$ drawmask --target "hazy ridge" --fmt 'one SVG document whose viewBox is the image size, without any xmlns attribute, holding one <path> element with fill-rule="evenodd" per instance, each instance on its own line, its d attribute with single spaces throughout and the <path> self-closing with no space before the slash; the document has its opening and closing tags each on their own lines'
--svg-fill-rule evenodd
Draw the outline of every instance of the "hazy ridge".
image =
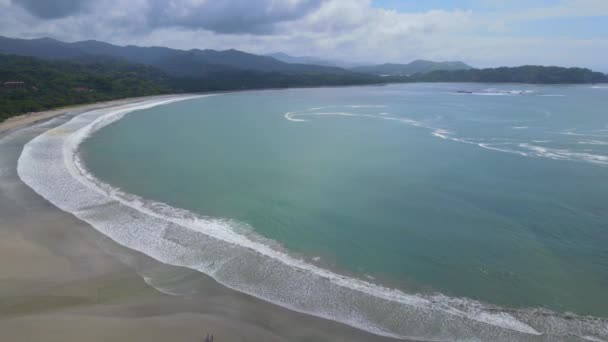
<svg viewBox="0 0 608 342">
<path fill-rule="evenodd" d="M 171 93 L 204 92 L 251 89 L 361 85 L 415 82 L 462 82 L 568 84 L 595 83 L 608 82 L 608 75 L 587 69 L 537 66 L 507 67 L 484 69 L 475 69 L 462 62 L 436 62 L 419 60 L 406 64 L 387 64 L 342 68 L 330 65 L 344 62 L 326 60 L 314 57 L 295 57 L 284 54 L 274 54 L 274 57 L 257 55 L 232 49 L 223 51 L 192 49 L 187 51 L 161 47 L 119 46 L 92 40 L 70 43 L 49 38 L 31 39 L 15 39 L 0 36 L 0 120 L 23 113 L 43 110 L 68 105 L 130 97 Z M 9 81 L 24 82 L 18 89 L 12 89 L 2 83 Z"/>
</svg>

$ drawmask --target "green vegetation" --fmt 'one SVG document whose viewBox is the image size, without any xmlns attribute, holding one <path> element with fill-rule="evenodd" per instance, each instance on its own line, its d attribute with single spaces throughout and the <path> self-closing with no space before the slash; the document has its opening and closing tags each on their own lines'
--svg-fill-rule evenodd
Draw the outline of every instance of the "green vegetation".
<svg viewBox="0 0 608 342">
<path fill-rule="evenodd" d="M 411 75 L 421 73 L 426 73 L 439 70 L 449 71 L 458 70 L 465 70 L 472 69 L 472 67 L 462 62 L 457 61 L 453 62 L 437 62 L 422 60 L 416 60 L 407 64 L 387 64 L 368 66 L 364 66 L 352 68 L 351 71 L 369 74 L 378 75 L 403 76 Z"/>
<path fill-rule="evenodd" d="M 272 88 L 355 85 L 381 83 L 385 80 L 375 76 L 352 73 L 322 73 L 318 72 L 294 73 L 266 72 L 228 69 L 222 69 L 191 77 L 179 76 L 171 76 L 153 67 L 136 64 L 129 64 L 120 60 L 104 58 L 84 61 L 80 63 L 72 61 L 47 61 L 29 57 L 0 54 L 0 121 L 12 116 L 28 112 L 38 111 L 70 105 L 140 96 L 173 93 L 217 91 Z M 1 83 L 8 81 L 21 81 L 26 83 L 24 89 L 10 89 L 3 87 Z"/>
<path fill-rule="evenodd" d="M 172 82 L 174 88 L 180 91 L 193 92 L 225 91 L 230 90 L 261 89 L 280 88 L 303 87 L 336 86 L 383 84 L 387 83 L 385 79 L 376 76 L 351 73 L 339 74 L 327 73 L 291 73 L 269 72 L 243 71 L 221 71 L 217 72 L 211 72 L 204 76 L 198 77 L 175 77 Z"/>
<path fill-rule="evenodd" d="M 378 84 L 414 82 L 453 82 L 538 83 L 548 84 L 563 83 L 593 83 L 608 82 L 608 76 L 588 69 L 533 66 L 509 68 L 457 70 L 448 71 L 440 70 L 406 76 L 394 76 L 382 77 L 374 75 L 347 71 L 343 69 L 320 67 L 310 68 L 301 64 L 294 69 L 276 70 L 276 63 L 258 59 L 242 53 L 228 50 L 224 55 L 235 57 L 240 61 L 247 59 L 256 63 L 256 69 L 240 69 L 225 65 L 220 67 L 214 64 L 200 63 L 200 56 L 196 56 L 195 62 L 187 63 L 180 57 L 175 64 L 165 63 L 162 70 L 150 65 L 134 64 L 113 56 L 89 56 L 72 59 L 58 59 L 44 60 L 31 57 L 0 54 L 0 121 L 19 114 L 78 104 L 132 97 L 173 93 L 221 91 L 251 89 Z M 18 81 L 26 83 L 23 89 L 10 89 L 3 84 L 8 81 Z M 192 67 L 192 73 L 185 73 L 185 66 Z M 205 51 L 207 55 L 221 53 Z M 264 69 L 259 65 L 269 63 Z M 182 69 L 170 72 L 171 68 Z M 238 61 L 230 61 L 236 65 Z"/>
<path fill-rule="evenodd" d="M 608 82 L 608 76 L 602 73 L 583 68 L 570 68 L 556 67 L 534 66 L 521 66 L 519 67 L 507 67 L 448 71 L 440 70 L 428 73 L 412 75 L 408 80 L 414 82 L 479 82 L 502 83 L 521 83 L 544 84 L 573 84 L 596 83 Z"/>
<path fill-rule="evenodd" d="M 18 56 L 0 55 L 0 83 L 7 81 L 22 81 L 26 83 L 24 89 L 7 89 L 0 84 L 0 121 L 12 116 L 27 112 L 37 111 L 70 105 L 147 95 L 152 95 L 166 93 L 173 91 L 170 84 L 170 79 L 163 73 L 151 67 L 121 63 L 105 64 L 81 64 L 67 61 L 57 62 L 42 61 L 34 58 Z"/>
<path fill-rule="evenodd" d="M 156 68 L 172 76 L 179 77 L 202 77 L 207 76 L 211 73 L 224 72 L 249 71 L 265 73 L 310 74 L 344 74 L 352 72 L 341 68 L 304 64 L 291 64 L 266 56 L 262 56 L 232 49 L 222 51 L 206 49 L 179 50 L 162 47 L 119 46 L 93 40 L 69 43 L 48 38 L 34 39 L 17 39 L 0 36 L 0 53 L 27 56 L 50 60 L 75 60 L 86 62 L 103 59 L 121 60 L 128 63 L 148 65 Z"/>
</svg>

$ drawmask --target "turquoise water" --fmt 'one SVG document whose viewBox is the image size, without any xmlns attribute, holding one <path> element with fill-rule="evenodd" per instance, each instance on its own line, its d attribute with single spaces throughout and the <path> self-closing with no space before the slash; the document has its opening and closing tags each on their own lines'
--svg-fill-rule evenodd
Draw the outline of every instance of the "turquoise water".
<svg viewBox="0 0 608 342">
<path fill-rule="evenodd" d="M 608 90 L 600 87 L 457 84 L 416 84 L 394 86 L 284 90 L 224 94 L 135 112 L 95 133 L 81 148 L 86 165 L 100 179 L 126 191 L 204 215 L 231 219 L 243 223 L 234 229 L 259 234 L 309 262 L 350 275 L 413 293 L 441 293 L 456 297 L 466 297 L 506 307 L 540 307 L 608 318 Z"/>
</svg>

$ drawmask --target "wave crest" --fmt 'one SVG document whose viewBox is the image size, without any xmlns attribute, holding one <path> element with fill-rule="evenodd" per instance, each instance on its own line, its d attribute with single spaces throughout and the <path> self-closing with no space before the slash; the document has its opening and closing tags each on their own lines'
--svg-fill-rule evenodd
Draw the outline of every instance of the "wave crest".
<svg viewBox="0 0 608 342">
<path fill-rule="evenodd" d="M 564 149 L 553 149 L 534 145 L 524 142 L 519 142 L 508 139 L 493 138 L 489 139 L 469 138 L 462 138 L 457 136 L 455 132 L 444 128 L 440 128 L 428 123 L 403 117 L 390 116 L 385 112 L 375 114 L 355 113 L 339 111 L 331 112 L 319 112 L 318 110 L 331 107 L 319 107 L 297 112 L 288 112 L 283 115 L 288 120 L 294 122 L 305 122 L 309 120 L 298 118 L 304 116 L 339 116 L 369 118 L 398 122 L 417 127 L 425 128 L 431 131 L 431 135 L 446 140 L 477 146 L 489 150 L 517 155 L 525 157 L 530 157 L 545 158 L 564 161 L 583 162 L 602 165 L 608 165 L 608 156 Z M 586 137 L 606 137 L 605 135 L 576 133 L 572 131 L 557 132 L 557 134 L 581 136 Z M 579 144 L 598 145 L 605 145 L 603 141 L 595 140 L 591 142 L 579 142 Z M 526 130 L 531 127 L 525 126 L 512 126 L 511 129 L 518 130 Z M 374 108 L 374 106 L 356 106 L 360 108 Z M 550 116 L 550 112 L 545 112 L 546 117 Z M 500 142 L 495 142 L 496 139 L 504 141 Z M 332 108 L 341 106 L 331 106 Z M 596 130 L 602 132 L 606 130 Z"/>
<path fill-rule="evenodd" d="M 73 214 L 120 244 L 143 253 L 164 263 L 191 268 L 206 273 L 227 287 L 246 293 L 294 310 L 337 321 L 385 336 L 451 340 L 557 340 L 569 338 L 574 331 L 579 336 L 608 337 L 607 321 L 575 316 L 564 317 L 553 313 L 539 315 L 533 310 L 507 310 L 470 300 L 437 295 L 426 296 L 409 294 L 361 280 L 343 276 L 307 263 L 269 245 L 238 233 L 231 220 L 205 217 L 124 192 L 100 181 L 87 171 L 78 154 L 78 147 L 89 135 L 130 112 L 197 97 L 175 97 L 170 99 L 156 100 L 108 109 L 92 111 L 78 116 L 56 129 L 45 132 L 25 145 L 18 163 L 18 176 L 36 192 L 61 209 Z"/>
</svg>

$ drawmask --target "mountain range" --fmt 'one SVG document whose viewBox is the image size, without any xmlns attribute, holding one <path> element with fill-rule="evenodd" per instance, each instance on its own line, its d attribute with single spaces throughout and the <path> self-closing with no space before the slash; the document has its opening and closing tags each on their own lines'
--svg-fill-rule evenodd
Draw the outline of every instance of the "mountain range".
<svg viewBox="0 0 608 342">
<path fill-rule="evenodd" d="M 273 72 L 299 74 L 342 74 L 351 72 L 340 68 L 318 65 L 294 63 L 286 63 L 271 57 L 257 55 L 232 49 L 221 51 L 206 49 L 179 50 L 163 47 L 118 46 L 103 42 L 91 40 L 71 43 L 64 42 L 49 38 L 33 39 L 29 40 L 0 37 L 0 53 L 21 55 L 46 59 L 64 59 L 84 61 L 99 61 L 115 59 L 155 67 L 175 76 L 192 77 L 199 77 L 212 73 L 245 70 L 261 72 Z"/>
<path fill-rule="evenodd" d="M 345 68 L 344 64 L 340 61 L 335 61 L 327 60 L 311 56 L 302 56 L 300 57 L 292 56 L 282 52 L 275 53 L 267 54 L 264 56 L 270 57 L 283 62 L 291 64 L 307 64 L 324 66 L 333 67 L 338 67 Z"/>
<path fill-rule="evenodd" d="M 281 52 L 267 55 L 258 55 L 233 49 L 220 51 L 209 49 L 202 50 L 198 49 L 182 50 L 160 47 L 119 46 L 99 41 L 91 40 L 69 43 L 50 38 L 30 39 L 14 39 L 0 36 L 0 53 L 21 55 L 50 60 L 66 59 L 80 61 L 110 61 L 114 59 L 155 67 L 173 76 L 188 77 L 201 77 L 212 73 L 241 71 L 245 70 L 259 72 L 274 72 L 292 74 L 336 74 L 361 73 L 372 75 L 387 75 L 400 76 L 439 70 L 464 70 L 472 68 L 462 62 L 449 62 L 415 61 L 408 64 L 388 64 L 352 67 L 352 63 L 322 59 L 315 57 L 294 57 Z"/>
<path fill-rule="evenodd" d="M 441 70 L 451 71 L 456 70 L 464 70 L 472 69 L 474 68 L 460 61 L 446 62 L 437 62 L 425 60 L 416 60 L 406 64 L 401 64 L 389 63 L 374 65 L 350 63 L 338 60 L 328 60 L 310 56 L 298 57 L 279 52 L 266 55 L 287 63 L 313 64 L 317 65 L 339 67 L 347 69 L 354 72 L 383 76 L 404 76 Z"/>
<path fill-rule="evenodd" d="M 357 72 L 378 75 L 384 76 L 388 75 L 393 76 L 408 76 L 410 75 L 427 73 L 440 70 L 448 71 L 463 70 L 468 70 L 474 68 L 462 62 L 458 61 L 442 62 L 436 62 L 425 60 L 416 60 L 406 64 L 389 64 L 391 63 L 369 66 L 363 66 L 352 68 L 352 71 Z"/>
<path fill-rule="evenodd" d="M 0 37 L 0 120 L 22 113 L 75 104 L 138 96 L 173 93 L 212 92 L 232 90 L 357 85 L 378 85 L 390 83 L 421 82 L 462 82 L 568 84 L 597 83 L 608 82 L 608 75 L 587 69 L 537 66 L 504 67 L 485 69 L 475 69 L 462 62 L 435 62 L 419 60 L 406 64 L 385 64 L 345 68 L 339 61 L 325 60 L 313 57 L 295 57 L 279 53 L 268 56 L 262 56 L 232 49 L 221 51 L 207 49 L 180 50 L 162 47 L 119 46 L 92 40 L 68 43 L 49 38 L 33 39 L 29 40 Z M 15 89 L 9 81 L 17 81 L 19 87 Z"/>
<path fill-rule="evenodd" d="M 309 64 L 325 66 L 338 67 L 346 69 L 351 69 L 359 66 L 368 65 L 364 63 L 358 63 L 335 59 L 325 59 L 312 56 L 294 56 L 281 52 L 278 52 L 265 55 L 287 63 L 305 64 Z"/>
</svg>

